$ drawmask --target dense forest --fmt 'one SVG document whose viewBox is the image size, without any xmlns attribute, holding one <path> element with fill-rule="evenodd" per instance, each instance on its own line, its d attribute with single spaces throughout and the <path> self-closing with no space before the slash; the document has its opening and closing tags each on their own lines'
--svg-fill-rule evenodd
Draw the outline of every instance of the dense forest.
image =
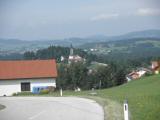
<svg viewBox="0 0 160 120">
<path fill-rule="evenodd" d="M 102 66 L 99 67 L 94 71 L 90 73 L 89 72 L 86 64 L 82 63 L 78 62 L 80 63 L 73 63 L 70 65 L 64 64 L 60 64 L 58 67 L 59 76 L 57 80 L 57 86 L 62 88 L 65 89 L 74 89 L 78 87 L 82 88 L 83 89 L 100 88 L 106 88 L 122 84 L 125 82 L 125 71 L 126 69 L 122 66 L 118 66 L 115 64 L 110 64 L 106 67 Z"/>
</svg>

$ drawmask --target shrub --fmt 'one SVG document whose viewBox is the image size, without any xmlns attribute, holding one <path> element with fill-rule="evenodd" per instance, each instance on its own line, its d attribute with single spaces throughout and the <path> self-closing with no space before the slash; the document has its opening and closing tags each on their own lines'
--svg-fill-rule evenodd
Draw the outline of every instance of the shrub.
<svg viewBox="0 0 160 120">
<path fill-rule="evenodd" d="M 29 92 L 17 92 L 19 93 L 14 93 L 11 95 L 16 96 L 24 96 L 27 95 L 25 96 L 29 95 L 33 95 L 33 93 Z"/>
<path fill-rule="evenodd" d="M 49 89 L 43 89 L 45 90 L 41 90 L 40 93 L 41 94 L 48 94 L 50 92 Z"/>
<path fill-rule="evenodd" d="M 17 96 L 17 93 L 13 93 L 12 96 Z"/>
</svg>

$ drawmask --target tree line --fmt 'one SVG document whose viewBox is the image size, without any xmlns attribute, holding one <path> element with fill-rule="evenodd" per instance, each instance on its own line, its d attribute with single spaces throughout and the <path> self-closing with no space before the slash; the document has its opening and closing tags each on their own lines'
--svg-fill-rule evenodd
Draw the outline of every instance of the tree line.
<svg viewBox="0 0 160 120">
<path fill-rule="evenodd" d="M 68 47 L 55 46 L 51 46 L 49 47 L 44 49 L 40 49 L 37 51 L 36 52 L 32 51 L 28 51 L 24 53 L 24 59 L 28 60 L 41 59 L 56 59 L 56 60 L 59 64 L 61 61 L 61 56 L 65 57 L 65 59 L 66 57 L 65 62 L 67 62 L 68 57 L 70 53 L 70 48 Z M 89 62 L 96 59 L 97 57 L 97 56 L 92 54 L 88 54 L 88 53 L 80 49 L 74 49 L 74 54 L 78 54 L 79 55 L 87 60 L 87 62 Z"/>
<path fill-rule="evenodd" d="M 96 69 L 95 69 L 90 72 L 87 65 L 83 63 L 79 62 L 78 63 L 64 64 L 62 63 L 58 65 L 58 72 L 57 87 L 61 87 L 60 88 L 72 90 L 78 87 L 84 89 L 88 89 L 95 88 L 99 89 L 102 88 L 106 88 L 123 84 L 123 83 L 127 81 L 125 80 L 126 68 L 123 66 L 117 66 L 116 64 L 112 63 L 108 64 L 108 66 L 100 66 Z"/>
</svg>

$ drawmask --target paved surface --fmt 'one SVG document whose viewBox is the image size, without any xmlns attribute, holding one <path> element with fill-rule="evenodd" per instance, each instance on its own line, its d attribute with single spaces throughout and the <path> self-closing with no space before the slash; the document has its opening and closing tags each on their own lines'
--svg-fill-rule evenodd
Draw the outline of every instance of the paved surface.
<svg viewBox="0 0 160 120">
<path fill-rule="evenodd" d="M 94 101 L 86 99 L 73 97 L 0 97 L 0 104 L 2 104 L 6 106 L 6 108 L 2 110 L 0 110 L 0 120 L 103 120 L 104 118 L 103 108 Z"/>
</svg>

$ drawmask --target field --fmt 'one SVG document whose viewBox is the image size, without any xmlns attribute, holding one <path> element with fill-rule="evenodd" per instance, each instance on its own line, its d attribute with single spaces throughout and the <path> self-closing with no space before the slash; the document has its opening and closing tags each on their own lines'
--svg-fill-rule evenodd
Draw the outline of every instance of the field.
<svg viewBox="0 0 160 120">
<path fill-rule="evenodd" d="M 139 80 L 132 81 L 123 85 L 117 87 L 109 88 L 111 89 L 96 90 L 97 95 L 91 95 L 92 91 L 72 92 L 74 91 L 64 91 L 63 94 L 65 96 L 75 96 L 84 97 L 96 100 L 99 103 L 103 106 L 105 113 L 105 119 L 108 120 L 123 120 L 123 102 L 126 98 L 128 101 L 130 114 L 131 120 L 160 120 L 159 111 L 160 113 L 160 75 L 153 75 L 155 76 L 151 76 L 145 77 Z M 51 94 L 45 95 L 43 96 L 59 96 L 59 92 L 56 92 Z"/>
<path fill-rule="evenodd" d="M 157 76 L 152 76 L 140 79 L 140 80 L 130 82 L 130 83 L 117 87 L 109 89 L 98 91 L 98 93 L 100 97 L 112 99 L 117 101 L 121 103 L 123 103 L 124 99 L 126 98 L 128 99 L 129 107 L 131 114 L 132 120 L 156 120 L 160 119 L 159 113 L 160 109 L 160 75 L 155 75 Z"/>
</svg>

